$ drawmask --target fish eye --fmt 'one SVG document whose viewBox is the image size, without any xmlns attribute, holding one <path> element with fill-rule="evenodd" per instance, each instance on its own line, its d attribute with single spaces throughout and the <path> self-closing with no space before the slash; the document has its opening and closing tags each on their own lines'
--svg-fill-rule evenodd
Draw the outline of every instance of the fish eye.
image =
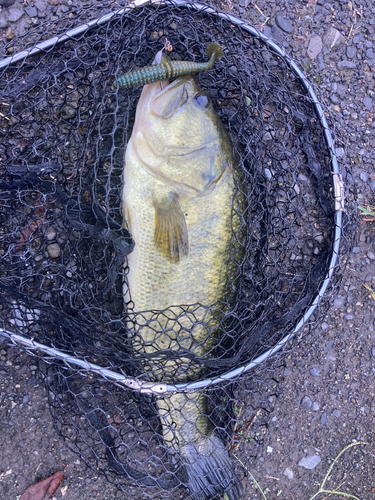
<svg viewBox="0 0 375 500">
<path fill-rule="evenodd" d="M 207 108 L 209 104 L 209 100 L 207 96 L 203 94 L 196 94 L 195 96 L 195 100 L 200 107 L 203 108 Z"/>
</svg>

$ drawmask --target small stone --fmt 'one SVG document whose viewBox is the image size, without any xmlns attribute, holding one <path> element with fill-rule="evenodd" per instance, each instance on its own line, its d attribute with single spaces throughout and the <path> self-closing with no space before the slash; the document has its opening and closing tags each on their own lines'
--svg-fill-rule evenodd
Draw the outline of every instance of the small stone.
<svg viewBox="0 0 375 500">
<path fill-rule="evenodd" d="M 352 320 L 355 319 L 355 315 L 351 313 L 348 313 L 344 314 L 344 319 L 348 320 Z"/>
<path fill-rule="evenodd" d="M 29 6 L 25 8 L 25 11 L 28 16 L 32 18 L 37 17 L 37 14 L 38 12 L 36 8 L 32 6 Z"/>
<path fill-rule="evenodd" d="M 321 417 L 321 424 L 324 425 L 326 424 L 327 418 L 327 414 L 325 413 L 323 413 Z"/>
<path fill-rule="evenodd" d="M 309 456 L 302 458 L 298 463 L 298 465 L 307 469 L 311 470 L 315 468 L 321 461 L 321 458 L 317 455 L 309 455 Z"/>
<path fill-rule="evenodd" d="M 324 321 L 321 325 L 321 327 L 323 331 L 327 330 L 329 325 L 325 322 Z"/>
<path fill-rule="evenodd" d="M 15 3 L 15 0 L 0 0 L 0 5 L 4 7 L 9 7 Z"/>
<path fill-rule="evenodd" d="M 338 148 L 337 147 L 336 152 L 337 157 L 342 158 L 346 157 L 345 156 L 345 150 L 342 148 Z"/>
<path fill-rule="evenodd" d="M 325 69 L 325 65 L 323 57 L 321 53 L 319 54 L 318 55 L 316 60 L 317 62 L 318 68 L 321 70 Z"/>
<path fill-rule="evenodd" d="M 46 231 L 45 235 L 47 240 L 51 241 L 55 239 L 57 235 L 56 229 L 54 227 L 50 226 L 49 226 Z"/>
<path fill-rule="evenodd" d="M 272 453 L 273 452 L 273 448 L 269 446 L 267 446 L 267 453 Z"/>
<path fill-rule="evenodd" d="M 284 474 L 285 475 L 286 475 L 288 479 L 292 480 L 294 478 L 294 474 L 292 469 L 288 467 L 288 468 L 285 469 Z"/>
<path fill-rule="evenodd" d="M 278 42 L 281 43 L 284 41 L 285 37 L 284 33 L 275 25 L 273 25 L 271 29 L 271 37 Z"/>
<path fill-rule="evenodd" d="M 47 7 L 47 2 L 46 2 L 42 0 L 36 0 L 35 3 L 35 7 L 42 13 L 44 13 L 46 11 Z"/>
<path fill-rule="evenodd" d="M 50 258 L 56 258 L 60 257 L 61 253 L 61 251 L 60 247 L 57 243 L 53 243 L 49 245 L 47 245 L 46 250 Z"/>
<path fill-rule="evenodd" d="M 23 402 L 24 404 L 28 402 L 29 400 L 29 398 L 26 394 L 23 398 Z"/>
<path fill-rule="evenodd" d="M 287 33 L 291 33 L 293 31 L 293 27 L 290 22 L 286 20 L 279 14 L 276 17 L 276 22 L 281 29 L 285 32 Z"/>
<path fill-rule="evenodd" d="M 368 59 L 372 59 L 374 56 L 373 49 L 369 48 L 371 49 L 367 49 L 366 52 L 366 58 Z"/>
<path fill-rule="evenodd" d="M 364 97 L 363 99 L 363 103 L 365 107 L 368 111 L 372 111 L 373 107 L 373 100 L 369 97 Z"/>
<path fill-rule="evenodd" d="M 24 15 L 24 11 L 16 8 L 11 8 L 10 10 L 9 8 L 9 13 L 8 18 L 9 22 L 16 22 Z"/>
<path fill-rule="evenodd" d="M 375 255 L 372 251 L 368 251 L 367 253 L 367 257 L 371 260 L 375 260 Z"/>
<path fill-rule="evenodd" d="M 373 180 L 372 182 L 371 180 L 370 186 L 371 190 L 375 192 L 375 180 Z"/>
<path fill-rule="evenodd" d="M 336 91 L 340 96 L 344 96 L 346 94 L 347 90 L 347 86 L 339 83 L 339 84 L 336 85 Z"/>
<path fill-rule="evenodd" d="M 356 56 L 357 50 L 354 46 L 348 46 L 346 50 L 346 54 L 348 58 L 348 59 L 352 59 Z"/>
<path fill-rule="evenodd" d="M 337 309 L 341 308 L 344 304 L 345 300 L 343 297 L 339 296 L 337 297 L 336 297 L 333 304 L 333 308 Z"/>
<path fill-rule="evenodd" d="M 375 347 L 372 347 L 372 351 L 370 352 L 372 352 L 372 356 L 375 357 Z"/>
<path fill-rule="evenodd" d="M 7 28 L 8 24 L 7 20 L 5 18 L 1 17 L 0 18 L 0 29 Z"/>
<path fill-rule="evenodd" d="M 312 403 L 311 399 L 307 396 L 306 396 L 302 399 L 301 403 L 303 407 L 309 410 L 311 408 L 312 404 Z"/>
<path fill-rule="evenodd" d="M 333 410 L 332 414 L 337 418 L 340 418 L 341 417 L 341 413 L 338 409 L 334 409 L 336 410 Z"/>
<path fill-rule="evenodd" d="M 352 69 L 356 68 L 356 63 L 352 61 L 345 60 L 343 61 L 339 61 L 337 65 L 337 66 L 340 71 L 343 70 L 348 69 Z"/>
<path fill-rule="evenodd" d="M 15 37 L 15 33 L 12 28 L 9 27 L 6 32 L 4 36 L 7 41 L 9 41 L 13 39 Z"/>
<path fill-rule="evenodd" d="M 310 58 L 310 59 L 314 60 L 321 51 L 323 46 L 322 40 L 320 36 L 316 35 L 317 36 L 312 37 L 310 41 L 308 46 L 307 53 Z"/>
<path fill-rule="evenodd" d="M 368 176 L 367 172 L 362 171 L 360 174 L 360 178 L 363 182 L 367 182 L 368 180 Z"/>
<path fill-rule="evenodd" d="M 332 50 L 335 50 L 341 46 L 345 43 L 345 38 L 336 28 L 332 27 L 330 27 L 325 33 L 323 37 L 323 42 L 325 46 Z"/>
<path fill-rule="evenodd" d="M 318 411 L 320 407 L 318 403 L 316 402 L 314 402 L 312 406 L 312 410 L 314 411 Z"/>
<path fill-rule="evenodd" d="M 314 377 L 318 377 L 320 374 L 319 369 L 317 368 L 314 368 L 310 369 L 310 374 Z"/>
</svg>

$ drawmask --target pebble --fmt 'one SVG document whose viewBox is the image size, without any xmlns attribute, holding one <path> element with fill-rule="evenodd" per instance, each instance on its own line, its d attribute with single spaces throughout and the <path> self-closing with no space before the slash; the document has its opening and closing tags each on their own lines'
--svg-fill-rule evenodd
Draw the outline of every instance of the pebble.
<svg viewBox="0 0 375 500">
<path fill-rule="evenodd" d="M 318 53 L 317 59 L 316 59 L 318 67 L 320 70 L 324 70 L 325 69 L 325 65 L 323 57 L 321 53 L 319 55 Z"/>
<path fill-rule="evenodd" d="M 46 11 L 47 7 L 47 2 L 46 2 L 42 0 L 36 0 L 34 6 L 42 13 L 44 13 Z"/>
<path fill-rule="evenodd" d="M 366 58 L 368 59 L 372 59 L 374 56 L 373 49 L 369 48 L 371 49 L 367 49 L 366 52 Z"/>
<path fill-rule="evenodd" d="M 339 61 L 337 65 L 338 69 L 341 70 L 348 69 L 352 69 L 356 68 L 356 63 L 352 61 L 345 60 L 343 61 Z"/>
<path fill-rule="evenodd" d="M 346 94 L 347 90 L 347 86 L 339 83 L 337 84 L 336 85 L 336 91 L 340 96 L 344 96 Z"/>
<path fill-rule="evenodd" d="M 320 408 L 319 404 L 316 402 L 314 402 L 312 406 L 312 410 L 314 411 L 318 411 Z"/>
<path fill-rule="evenodd" d="M 50 258 L 56 258 L 60 257 L 61 253 L 61 251 L 60 247 L 57 243 L 53 243 L 48 245 L 47 245 L 46 249 L 47 253 Z"/>
<path fill-rule="evenodd" d="M 11 8 L 10 10 L 9 8 L 9 13 L 8 18 L 9 22 L 16 22 L 24 15 L 24 11 L 16 8 Z"/>
<path fill-rule="evenodd" d="M 298 463 L 298 465 L 307 469 L 311 470 L 315 468 L 321 461 L 321 458 L 317 455 L 309 455 L 309 456 L 302 458 Z"/>
<path fill-rule="evenodd" d="M 279 14 L 276 17 L 276 22 L 279 27 L 285 32 L 287 33 L 291 33 L 293 31 L 293 27 L 290 22 L 285 19 Z"/>
<path fill-rule="evenodd" d="M 373 180 L 372 182 L 371 180 L 370 186 L 371 190 L 375 192 L 375 180 Z"/>
<path fill-rule="evenodd" d="M 26 394 L 23 398 L 23 402 L 24 404 L 28 402 L 29 400 L 29 398 Z"/>
<path fill-rule="evenodd" d="M 348 46 L 346 50 L 346 54 L 348 58 L 348 59 L 352 59 L 356 56 L 357 50 L 356 48 L 352 46 Z"/>
<path fill-rule="evenodd" d="M 288 477 L 289 480 L 290 478 L 290 480 L 294 478 L 294 474 L 292 469 L 288 467 L 287 467 L 284 472 L 284 475 Z"/>
<path fill-rule="evenodd" d="M 301 403 L 303 407 L 309 410 L 311 408 L 312 404 L 312 403 L 311 399 L 307 396 L 306 396 L 302 399 Z"/>
<path fill-rule="evenodd" d="M 32 6 L 27 6 L 25 9 L 26 14 L 30 17 L 33 18 L 33 17 L 37 17 L 38 12 L 36 8 Z"/>
<path fill-rule="evenodd" d="M 372 352 L 372 356 L 375 357 L 375 347 L 372 347 L 372 351 L 370 352 Z"/>
<path fill-rule="evenodd" d="M 368 251 L 367 253 L 367 257 L 371 260 L 375 260 L 375 255 L 372 251 Z"/>
<path fill-rule="evenodd" d="M 15 33 L 12 28 L 9 27 L 6 32 L 4 36 L 4 38 L 8 41 L 12 40 L 15 36 Z"/>
<path fill-rule="evenodd" d="M 0 0 L 0 5 L 4 7 L 8 7 L 14 4 L 16 0 Z"/>
<path fill-rule="evenodd" d="M 368 176 L 367 172 L 362 171 L 360 174 L 360 178 L 363 182 L 367 182 L 368 180 Z"/>
<path fill-rule="evenodd" d="M 56 229 L 52 226 L 49 226 L 46 231 L 45 235 L 47 240 L 51 241 L 55 239 L 57 234 L 57 233 Z"/>
<path fill-rule="evenodd" d="M 318 377 L 320 373 L 318 368 L 311 368 L 310 370 L 310 374 L 314 377 Z"/>
<path fill-rule="evenodd" d="M 321 424 L 324 425 L 326 424 L 327 418 L 327 414 L 325 413 L 323 413 L 321 417 Z"/>
<path fill-rule="evenodd" d="M 275 25 L 271 27 L 271 37 L 278 42 L 281 43 L 284 41 L 285 37 L 285 36 L 281 30 Z"/>
<path fill-rule="evenodd" d="M 344 304 L 345 300 L 344 297 L 339 297 L 341 296 L 337 297 L 336 297 L 333 304 L 333 308 L 337 309 L 341 308 Z"/>
<path fill-rule="evenodd" d="M 332 27 L 330 27 L 325 33 L 323 37 L 323 44 L 328 48 L 332 50 L 335 50 L 344 44 L 345 40 L 345 38 L 336 28 Z"/>
<path fill-rule="evenodd" d="M 341 417 L 341 413 L 338 409 L 334 409 L 336 410 L 333 410 L 332 414 L 337 418 L 340 418 Z"/>
<path fill-rule="evenodd" d="M 373 100 L 369 97 L 365 97 L 364 96 L 363 103 L 365 107 L 368 111 L 372 111 L 373 107 Z"/>
<path fill-rule="evenodd" d="M 346 157 L 345 156 L 345 150 L 342 148 L 338 148 L 337 147 L 336 152 L 337 157 L 342 158 Z"/>
<path fill-rule="evenodd" d="M 356 316 L 354 314 L 350 313 L 346 313 L 345 315 L 344 313 L 344 319 L 348 320 L 352 320 L 355 319 Z"/>
<path fill-rule="evenodd" d="M 316 35 L 316 36 L 312 37 L 309 43 L 307 51 L 308 56 L 313 60 L 315 59 L 322 50 L 323 46 L 322 40 L 320 36 Z"/>
</svg>

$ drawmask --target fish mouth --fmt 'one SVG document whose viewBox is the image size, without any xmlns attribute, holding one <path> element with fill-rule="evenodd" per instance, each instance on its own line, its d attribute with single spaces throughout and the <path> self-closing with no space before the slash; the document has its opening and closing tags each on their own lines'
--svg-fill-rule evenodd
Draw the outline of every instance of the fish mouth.
<svg viewBox="0 0 375 500">
<path fill-rule="evenodd" d="M 180 77 L 169 83 L 164 87 L 162 87 L 156 95 L 150 99 L 150 111 L 156 116 L 164 119 L 168 119 L 182 110 L 184 106 L 189 100 L 189 96 L 194 88 L 194 84 L 192 82 L 192 78 L 191 76 L 186 82 L 184 77 Z M 164 81 L 159 83 L 167 82 L 167 80 Z M 193 87 L 192 90 L 188 87 Z"/>
</svg>

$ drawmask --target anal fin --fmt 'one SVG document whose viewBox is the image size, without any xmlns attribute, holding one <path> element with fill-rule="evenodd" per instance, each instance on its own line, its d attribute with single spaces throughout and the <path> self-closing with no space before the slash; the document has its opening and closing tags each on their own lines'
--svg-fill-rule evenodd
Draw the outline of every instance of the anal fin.
<svg viewBox="0 0 375 500">
<path fill-rule="evenodd" d="M 179 263 L 182 258 L 188 256 L 188 232 L 185 217 L 176 197 L 173 193 L 169 196 L 161 201 L 154 201 L 155 213 L 154 242 L 156 248 L 172 263 Z"/>
</svg>

